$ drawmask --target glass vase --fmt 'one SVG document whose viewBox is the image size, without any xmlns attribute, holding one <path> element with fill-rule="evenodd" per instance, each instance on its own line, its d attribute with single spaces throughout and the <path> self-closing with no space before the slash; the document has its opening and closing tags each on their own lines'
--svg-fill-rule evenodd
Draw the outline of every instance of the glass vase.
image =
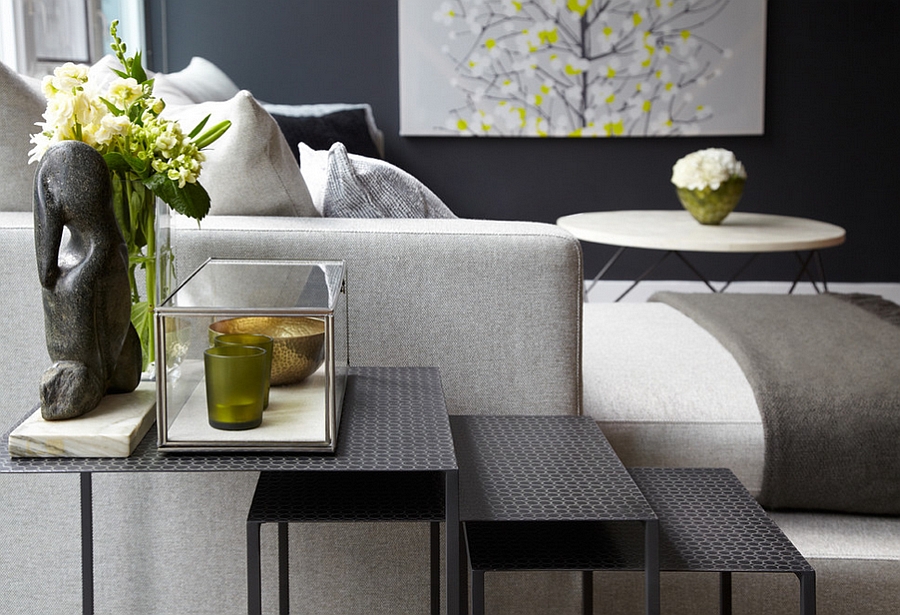
<svg viewBox="0 0 900 615">
<path fill-rule="evenodd" d="M 708 188 L 698 189 L 676 188 L 677 195 L 684 208 L 701 224 L 718 225 L 735 209 L 742 196 L 745 182 L 744 178 L 732 178 L 720 184 L 719 188 L 715 190 Z"/>
<path fill-rule="evenodd" d="M 154 308 L 169 295 L 175 284 L 174 263 L 170 242 L 168 205 L 154 194 L 136 175 L 129 173 L 112 173 L 114 209 L 128 249 L 132 309 L 131 320 L 140 338 L 143 358 L 143 380 L 154 380 L 156 368 L 156 336 L 154 328 Z"/>
</svg>

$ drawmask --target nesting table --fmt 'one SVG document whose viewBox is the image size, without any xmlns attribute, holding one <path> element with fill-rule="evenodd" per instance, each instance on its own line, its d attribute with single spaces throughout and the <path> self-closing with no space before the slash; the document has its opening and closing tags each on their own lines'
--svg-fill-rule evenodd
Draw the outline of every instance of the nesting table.
<svg viewBox="0 0 900 615">
<path fill-rule="evenodd" d="M 83 613 L 93 613 L 93 533 L 91 476 L 93 472 L 260 471 L 260 476 L 247 519 L 248 612 L 261 613 L 260 525 L 278 523 L 280 613 L 288 613 L 288 523 L 312 521 L 422 521 L 431 523 L 431 612 L 440 612 L 440 522 L 445 522 L 446 610 L 450 615 L 467 612 L 470 574 L 474 615 L 484 613 L 484 573 L 514 570 L 581 570 L 584 613 L 593 612 L 593 570 L 643 570 L 647 614 L 660 612 L 659 583 L 661 570 L 719 572 L 722 614 L 731 613 L 731 572 L 790 572 L 800 579 L 801 615 L 815 615 L 815 572 L 728 469 L 625 469 L 592 418 L 573 416 L 448 416 L 437 368 L 358 368 L 350 370 L 337 451 L 332 454 L 161 454 L 151 431 L 129 458 L 10 458 L 5 437 L 0 444 L 0 472 L 77 472 L 81 476 Z"/>
<path fill-rule="evenodd" d="M 451 423 L 460 471 L 460 519 L 463 524 L 471 571 L 473 615 L 484 615 L 484 576 L 486 571 L 531 570 L 581 570 L 583 583 L 583 613 L 593 613 L 592 571 L 606 569 L 639 569 L 645 572 L 646 613 L 659 614 L 659 523 L 656 515 L 591 417 L 559 416 L 452 416 Z M 616 537 L 636 530 L 644 538 L 635 546 L 625 541 L 625 550 L 617 548 Z"/>
<path fill-rule="evenodd" d="M 468 556 L 471 572 L 473 615 L 484 615 L 484 573 L 518 570 L 581 570 L 583 614 L 593 613 L 593 570 L 644 571 L 646 613 L 659 614 L 659 571 L 717 572 L 720 579 L 720 614 L 731 614 L 731 576 L 732 572 L 793 573 L 800 579 L 800 615 L 815 615 L 815 571 L 728 469 L 624 468 L 594 421 L 588 417 L 560 416 L 455 416 L 450 419 L 459 464 L 460 519 L 464 527 L 461 553 Z"/>
<path fill-rule="evenodd" d="M 312 507 L 318 503 L 323 515 L 341 508 L 346 521 L 372 513 L 370 509 L 353 510 L 354 501 L 334 502 L 341 497 L 341 487 L 368 479 L 383 486 L 412 485 L 418 490 L 416 497 L 392 502 L 393 513 L 432 522 L 432 545 L 438 520 L 445 521 L 446 544 L 447 613 L 459 613 L 459 573 L 458 472 L 439 373 L 436 368 L 407 368 L 357 367 L 351 369 L 346 390 L 338 449 L 334 454 L 233 454 L 167 453 L 158 451 L 155 431 L 151 430 L 128 458 L 9 458 L 7 434 L 0 442 L 0 472 L 75 472 L 81 475 L 82 573 L 83 614 L 94 612 L 93 554 L 92 472 L 260 471 L 267 481 L 275 474 L 315 482 L 324 489 L 306 493 Z M 260 518 L 248 518 L 248 605 L 250 613 L 258 613 L 260 604 L 259 529 Z"/>
<path fill-rule="evenodd" d="M 288 524 L 300 522 L 359 521 L 416 521 L 431 522 L 431 611 L 439 614 L 439 521 L 445 521 L 446 542 L 447 613 L 459 613 L 458 470 L 438 369 L 432 368 L 368 368 L 354 373 L 348 383 L 337 450 L 334 455 L 295 456 L 287 472 L 261 471 L 247 519 L 247 538 L 249 614 L 261 614 L 260 526 L 265 523 L 277 523 L 279 530 L 279 595 L 280 613 L 288 613 Z"/>
<path fill-rule="evenodd" d="M 585 296 L 628 248 L 663 251 L 659 259 L 644 272 L 616 300 L 620 300 L 632 290 L 669 256 L 676 255 L 712 292 L 723 292 L 761 253 L 794 252 L 800 268 L 788 292 L 793 291 L 805 274 L 818 292 L 818 286 L 809 267 L 815 258 L 820 280 L 827 293 L 827 282 L 819 250 L 843 244 L 846 234 L 843 228 L 829 223 L 805 218 L 757 213 L 733 212 L 719 225 L 701 225 L 686 210 L 618 210 L 574 214 L 559 218 L 556 223 L 582 241 L 617 246 L 617 250 L 596 275 L 585 292 Z M 715 288 L 705 275 L 685 257 L 684 252 L 743 253 L 751 255 L 720 288 Z"/>
</svg>

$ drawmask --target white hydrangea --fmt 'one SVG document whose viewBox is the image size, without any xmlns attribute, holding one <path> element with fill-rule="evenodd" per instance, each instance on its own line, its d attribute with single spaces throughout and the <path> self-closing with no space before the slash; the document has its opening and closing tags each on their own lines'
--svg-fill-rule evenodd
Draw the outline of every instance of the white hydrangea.
<svg viewBox="0 0 900 615">
<path fill-rule="evenodd" d="M 716 191 L 722 183 L 732 178 L 740 178 L 745 179 L 747 175 L 743 165 L 730 150 L 719 148 L 710 148 L 694 152 L 678 160 L 674 166 L 671 180 L 677 187 L 694 190 L 709 188 Z"/>
</svg>

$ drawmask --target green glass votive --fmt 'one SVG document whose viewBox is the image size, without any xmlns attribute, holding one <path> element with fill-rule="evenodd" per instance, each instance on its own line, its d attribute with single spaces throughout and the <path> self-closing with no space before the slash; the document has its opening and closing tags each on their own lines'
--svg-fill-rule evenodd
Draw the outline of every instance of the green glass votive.
<svg viewBox="0 0 900 615">
<path fill-rule="evenodd" d="M 236 333 L 234 334 L 223 334 L 215 336 L 214 343 L 217 346 L 230 345 L 249 346 L 258 347 L 265 350 L 267 363 L 265 381 L 265 390 L 264 409 L 268 407 L 269 403 L 269 395 L 274 342 L 273 338 L 269 336 L 258 334 L 252 334 Z"/>
<path fill-rule="evenodd" d="M 266 386 L 266 371 L 268 367 L 265 349 L 257 347 L 230 345 L 210 347 L 204 353 L 204 359 L 208 416 L 209 423 L 213 428 L 227 430 L 240 430 L 254 428 L 261 425 Z"/>
</svg>

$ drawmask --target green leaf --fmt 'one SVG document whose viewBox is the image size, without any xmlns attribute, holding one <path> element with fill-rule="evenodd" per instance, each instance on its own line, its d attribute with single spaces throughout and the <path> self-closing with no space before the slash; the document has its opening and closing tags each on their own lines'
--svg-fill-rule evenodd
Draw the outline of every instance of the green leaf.
<svg viewBox="0 0 900 615">
<path fill-rule="evenodd" d="M 147 81 L 147 75 L 142 66 L 142 52 L 139 51 L 135 53 L 132 61 L 131 70 L 131 76 L 135 78 L 138 83 L 142 84 Z"/>
<path fill-rule="evenodd" d="M 212 115 L 208 115 L 204 118 L 198 123 L 188 135 L 193 140 L 200 132 L 209 120 Z"/>
<path fill-rule="evenodd" d="M 148 173 L 149 167 L 149 162 L 133 156 L 117 152 L 112 152 L 102 155 L 105 161 L 110 170 L 119 173 L 124 173 L 133 172 L 142 178 Z"/>
<path fill-rule="evenodd" d="M 201 150 L 208 146 L 224 134 L 230 127 L 232 123 L 230 120 L 224 120 L 211 128 L 195 140 L 196 147 Z"/>
<path fill-rule="evenodd" d="M 120 116 L 124 114 L 124 111 L 120 109 L 115 105 L 113 103 L 102 97 L 98 97 L 101 101 L 114 116 Z"/>
<path fill-rule="evenodd" d="M 153 192 L 177 212 L 196 220 L 201 220 L 208 214 L 210 206 L 209 196 L 205 189 L 198 183 L 186 183 L 183 188 L 179 188 L 177 183 L 161 173 L 159 173 L 148 179 L 145 183 Z"/>
<path fill-rule="evenodd" d="M 146 370 L 149 364 L 153 359 L 155 354 L 153 346 L 153 312 L 147 301 L 141 301 L 132 304 L 131 317 L 131 321 L 137 332 L 141 342 L 142 354 L 142 370 Z"/>
<path fill-rule="evenodd" d="M 114 68 L 110 69 L 118 76 L 123 79 L 127 79 L 130 75 L 126 72 L 120 71 Z"/>
</svg>

